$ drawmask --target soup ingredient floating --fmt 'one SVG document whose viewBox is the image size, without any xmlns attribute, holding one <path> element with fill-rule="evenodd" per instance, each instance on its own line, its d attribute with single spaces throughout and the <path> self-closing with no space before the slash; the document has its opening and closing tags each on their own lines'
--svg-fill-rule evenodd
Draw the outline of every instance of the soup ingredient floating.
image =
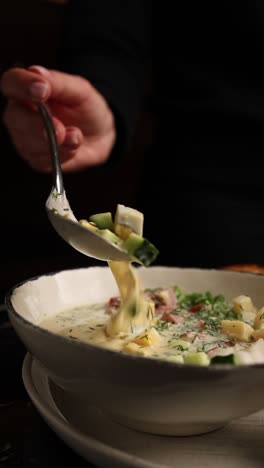
<svg viewBox="0 0 264 468">
<path fill-rule="evenodd" d="M 149 241 L 143 237 L 143 228 L 144 218 L 143 214 L 135 209 L 118 204 L 114 218 L 114 221 L 111 212 L 107 212 L 95 214 L 89 217 L 89 220 L 83 219 L 79 221 L 82 226 L 95 232 L 114 244 L 127 251 L 132 261 L 138 262 L 147 267 L 155 261 L 159 253 L 157 248 Z"/>
<path fill-rule="evenodd" d="M 110 212 L 96 214 L 91 216 L 88 221 L 84 219 L 80 221 L 84 226 L 97 232 L 111 242 L 116 244 L 128 252 L 131 259 L 130 261 L 107 261 L 118 286 L 120 294 L 120 302 L 116 314 L 111 317 L 106 326 L 105 330 L 108 336 L 114 337 L 122 333 L 129 333 L 131 330 L 139 332 L 143 331 L 150 326 L 153 315 L 153 304 L 144 296 L 136 270 L 132 266 L 133 261 L 140 263 L 145 266 L 149 266 L 156 258 L 158 254 L 156 247 L 143 237 L 143 231 L 144 217 L 142 213 L 132 208 L 119 204 L 116 210 L 114 221 Z"/>
</svg>

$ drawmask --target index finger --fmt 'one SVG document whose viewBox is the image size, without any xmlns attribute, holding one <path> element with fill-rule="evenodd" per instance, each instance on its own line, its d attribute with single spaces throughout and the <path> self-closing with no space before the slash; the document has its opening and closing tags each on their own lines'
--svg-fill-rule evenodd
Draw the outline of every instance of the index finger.
<svg viewBox="0 0 264 468">
<path fill-rule="evenodd" d="M 48 99 L 51 93 L 51 87 L 48 79 L 35 73 L 31 71 L 26 70 L 22 68 L 11 68 L 5 72 L 2 76 L 0 83 L 0 89 L 5 97 L 9 99 L 24 101 L 32 100 L 37 101 L 44 101 Z"/>
</svg>

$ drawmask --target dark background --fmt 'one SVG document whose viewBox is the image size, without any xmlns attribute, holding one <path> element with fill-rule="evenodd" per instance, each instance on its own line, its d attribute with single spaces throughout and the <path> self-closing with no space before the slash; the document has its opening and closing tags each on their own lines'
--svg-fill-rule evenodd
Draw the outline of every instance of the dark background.
<svg viewBox="0 0 264 468">
<path fill-rule="evenodd" d="M 45 202 L 51 188 L 51 176 L 39 174 L 28 167 L 17 154 L 1 119 L 0 128 L 1 171 L 0 188 L 1 235 L 0 240 L 0 293 L 2 297 L 11 286 L 29 277 L 56 270 L 81 266 L 87 266 L 95 262 L 75 251 L 62 240 L 58 236 L 49 223 L 45 211 Z M 56 60 L 65 6 L 63 0 L 54 1 L 36 0 L 2 0 L 0 10 L 0 74 L 15 63 L 20 62 L 26 65 L 37 64 L 56 69 Z M 91 169 L 83 173 L 65 176 L 65 187 L 73 210 L 78 218 L 84 218 L 95 212 L 113 210 L 118 202 L 132 206 L 137 188 L 136 183 L 142 153 L 151 135 L 151 115 L 146 111 L 142 112 L 140 123 L 131 148 L 118 164 L 113 167 Z M 0 96 L 0 110 L 2 115 L 5 103 Z"/>
<path fill-rule="evenodd" d="M 6 292 L 16 284 L 28 278 L 61 269 L 88 266 L 97 262 L 80 254 L 65 243 L 53 229 L 48 220 L 45 210 L 45 203 L 51 188 L 51 176 L 36 173 L 25 164 L 17 153 L 2 122 L 5 100 L 0 96 L 0 273 L 0 379 L 0 465 L 9 468 L 39 466 L 44 468 L 61 466 L 90 467 L 89 463 L 81 459 L 56 437 L 35 410 L 24 388 L 21 377 L 21 367 L 26 350 L 13 330 L 3 303 Z M 0 75 L 17 62 L 27 65 L 40 64 L 49 68 L 56 67 L 56 60 L 65 6 L 63 1 L 25 0 L 0 0 Z M 82 173 L 65 176 L 65 186 L 73 211 L 79 219 L 84 218 L 95 212 L 114 210 L 117 203 L 122 203 L 133 206 L 137 187 L 137 173 L 144 149 L 151 137 L 152 118 L 148 111 L 143 111 L 131 148 L 115 166 L 89 170 Z"/>
<path fill-rule="evenodd" d="M 0 464 L 8 468 L 39 466 L 44 468 L 61 466 L 88 467 L 89 463 L 82 460 L 57 438 L 34 409 L 27 396 L 21 380 L 21 366 L 26 351 L 12 328 L 5 310 L 1 303 L 7 290 L 16 284 L 30 277 L 57 270 L 81 266 L 88 266 L 94 262 L 71 248 L 58 236 L 49 223 L 45 211 L 45 202 L 51 187 L 51 176 L 38 174 L 29 168 L 18 156 L 0 118 L 0 155 L 1 159 L 0 182 L 0 356 Z M 48 67 L 56 67 L 56 59 L 62 24 L 64 8 L 63 1 L 25 0 L 0 0 L 0 75 L 15 63 L 20 62 L 26 65 L 38 64 Z M 153 116 L 146 107 L 143 112 L 130 150 L 117 165 L 65 176 L 65 185 L 72 208 L 78 218 L 84 218 L 95 212 L 114 209 L 117 202 L 133 206 L 136 198 L 138 175 L 143 154 L 152 137 Z M 0 95 L 0 114 L 2 114 L 5 103 Z M 261 183 L 260 189 L 262 194 L 262 172 L 259 172 Z M 220 252 L 221 262 L 225 263 L 224 255 Z M 245 253 L 245 259 L 251 259 L 250 254 Z M 261 155 L 263 147 L 261 135 Z M 233 191 L 230 196 L 232 201 Z"/>
</svg>

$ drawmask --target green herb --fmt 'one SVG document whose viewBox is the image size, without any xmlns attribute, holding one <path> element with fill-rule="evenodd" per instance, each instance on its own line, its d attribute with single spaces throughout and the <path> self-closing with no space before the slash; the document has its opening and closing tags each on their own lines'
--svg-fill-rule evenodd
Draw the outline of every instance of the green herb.
<svg viewBox="0 0 264 468">
<path fill-rule="evenodd" d="M 198 340 L 199 338 L 199 334 L 198 333 L 193 337 L 192 342 L 193 344 L 197 338 Z"/>
<path fill-rule="evenodd" d="M 210 343 L 203 343 L 201 347 L 198 347 L 200 348 L 196 351 L 203 352 L 207 352 L 216 347 L 219 344 L 216 342 L 212 342 Z"/>
<path fill-rule="evenodd" d="M 179 300 L 177 301 L 181 301 L 184 297 L 184 294 L 180 288 L 176 286 L 176 287 L 173 288 L 173 290 L 177 299 Z"/>
<path fill-rule="evenodd" d="M 71 335 L 67 335 L 70 336 L 68 337 L 74 340 L 77 340 L 78 338 Z"/>
<path fill-rule="evenodd" d="M 212 335 L 214 335 L 218 333 L 220 328 L 220 324 L 219 321 L 211 318 L 207 318 L 205 321 L 205 328 L 208 333 Z"/>
<path fill-rule="evenodd" d="M 162 320 L 158 320 L 154 327 L 157 331 L 163 331 L 169 329 L 169 328 L 171 324 L 168 322 Z"/>
<path fill-rule="evenodd" d="M 178 346 L 173 346 L 173 349 L 175 349 L 182 352 L 185 351 L 186 351 L 187 348 L 182 345 L 176 345 Z"/>
<path fill-rule="evenodd" d="M 223 295 L 218 295 L 214 297 L 213 300 L 213 304 L 220 303 L 225 303 L 225 299 Z"/>
<path fill-rule="evenodd" d="M 189 307 L 199 304 L 210 305 L 212 305 L 214 301 L 214 298 L 210 292 L 206 292 L 204 293 L 196 293 L 186 294 L 186 295 L 182 297 L 181 301 L 180 301 L 182 305 L 186 305 L 184 306 Z"/>
<path fill-rule="evenodd" d="M 61 197 L 61 193 L 57 192 L 53 192 L 52 194 L 52 198 L 56 200 L 57 200 L 60 195 Z"/>
</svg>

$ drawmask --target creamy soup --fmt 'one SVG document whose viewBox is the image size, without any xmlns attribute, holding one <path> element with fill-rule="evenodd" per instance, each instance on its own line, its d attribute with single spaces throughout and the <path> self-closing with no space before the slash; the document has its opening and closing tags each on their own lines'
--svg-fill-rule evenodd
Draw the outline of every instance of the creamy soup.
<svg viewBox="0 0 264 468">
<path fill-rule="evenodd" d="M 77 340 L 90 343 L 121 352 L 146 357 L 169 360 L 178 363 L 204 365 L 221 363 L 238 364 L 258 362 L 264 362 L 264 309 L 256 310 L 250 298 L 242 295 L 235 298 L 229 305 L 222 295 L 214 296 L 208 292 L 202 293 L 186 293 L 175 287 L 141 291 L 139 286 L 138 293 L 142 293 L 139 302 L 139 312 L 144 311 L 140 319 L 136 311 L 129 308 L 135 301 L 135 296 L 129 298 L 125 309 L 123 308 L 127 290 L 122 291 L 123 296 L 114 297 L 109 299 L 108 303 L 92 304 L 70 310 L 62 311 L 56 315 L 42 322 L 41 326 L 66 337 L 71 340 Z M 147 304 L 150 308 L 144 308 Z"/>
<path fill-rule="evenodd" d="M 91 304 L 80 308 L 64 311 L 42 322 L 41 326 L 68 338 L 94 344 L 121 352 L 158 359 L 170 360 L 176 363 L 203 365 L 222 363 L 234 364 L 260 362 L 264 362 L 264 308 L 257 311 L 249 297 L 242 295 L 234 299 L 229 305 L 221 295 L 213 297 L 210 293 L 186 293 L 175 287 L 143 291 L 136 270 L 132 266 L 132 261 L 148 266 L 154 261 L 158 253 L 156 247 L 143 237 L 143 214 L 123 205 L 117 205 L 114 221 L 110 212 L 93 215 L 87 220 L 80 221 L 85 228 L 92 230 L 127 251 L 130 261 L 124 262 L 109 261 L 108 264 L 117 283 L 120 295 L 110 299 L 107 304 Z"/>
</svg>

